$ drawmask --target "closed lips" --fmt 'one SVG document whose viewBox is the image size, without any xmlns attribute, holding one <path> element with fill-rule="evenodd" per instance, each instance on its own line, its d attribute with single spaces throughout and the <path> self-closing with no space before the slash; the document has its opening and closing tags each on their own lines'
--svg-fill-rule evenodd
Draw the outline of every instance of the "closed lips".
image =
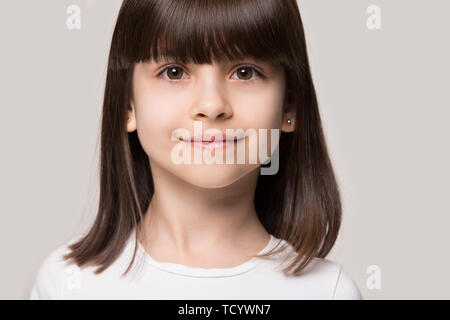
<svg viewBox="0 0 450 320">
<path fill-rule="evenodd" d="M 193 137 L 189 139 L 190 138 L 183 139 L 185 138 L 180 137 L 179 140 L 187 142 L 202 142 L 206 143 L 217 142 L 227 142 L 225 141 L 235 142 L 239 140 L 241 140 L 241 138 L 238 139 L 237 137 L 227 137 L 229 138 L 215 140 L 215 136 L 210 137 L 212 138 L 199 138 Z"/>
</svg>

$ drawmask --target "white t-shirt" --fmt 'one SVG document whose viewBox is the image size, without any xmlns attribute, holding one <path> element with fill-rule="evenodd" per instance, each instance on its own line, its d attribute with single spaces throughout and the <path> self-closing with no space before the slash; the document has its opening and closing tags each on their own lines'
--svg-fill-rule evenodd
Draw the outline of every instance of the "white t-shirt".
<svg viewBox="0 0 450 320">
<path fill-rule="evenodd" d="M 315 258 L 306 268 L 306 272 L 299 277 L 286 276 L 280 271 L 290 260 L 280 263 L 282 257 L 292 258 L 296 254 L 292 246 L 282 239 L 281 246 L 287 245 L 286 249 L 271 259 L 254 258 L 234 267 L 228 268 L 196 268 L 185 265 L 158 261 L 151 257 L 139 243 L 134 266 L 123 279 L 120 275 L 125 271 L 131 261 L 134 248 L 135 233 L 133 232 L 127 242 L 125 249 L 119 257 L 109 268 L 97 275 L 93 272 L 97 267 L 80 267 L 62 260 L 61 256 L 70 250 L 66 247 L 71 241 L 53 250 L 45 259 L 39 269 L 28 299 L 163 299 L 167 300 L 178 299 L 182 300 L 193 299 L 211 300 L 224 299 L 253 299 L 257 300 L 270 299 L 278 300 L 305 299 L 363 299 L 358 288 L 339 263 L 327 259 Z M 260 253 L 266 253 L 281 240 L 271 235 L 270 241 Z"/>
</svg>

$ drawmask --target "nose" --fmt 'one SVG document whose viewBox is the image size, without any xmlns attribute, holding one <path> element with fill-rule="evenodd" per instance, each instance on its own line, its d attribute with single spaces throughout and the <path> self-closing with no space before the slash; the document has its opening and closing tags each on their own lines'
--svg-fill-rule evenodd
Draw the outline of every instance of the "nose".
<svg viewBox="0 0 450 320">
<path fill-rule="evenodd" d="M 230 118 L 232 115 L 232 109 L 227 100 L 225 87 L 221 80 L 223 77 L 218 70 L 221 68 L 216 68 L 209 66 L 201 68 L 202 72 L 198 71 L 198 79 L 195 84 L 195 97 L 190 109 L 190 115 L 193 120 L 207 120 L 214 121 L 219 119 L 224 120 Z"/>
</svg>

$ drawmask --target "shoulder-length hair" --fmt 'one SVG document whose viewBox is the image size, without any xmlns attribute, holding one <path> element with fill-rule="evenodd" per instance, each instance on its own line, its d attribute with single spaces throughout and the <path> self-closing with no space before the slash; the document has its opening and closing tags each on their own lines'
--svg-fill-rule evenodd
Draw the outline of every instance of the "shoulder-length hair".
<svg viewBox="0 0 450 320">
<path fill-rule="evenodd" d="M 268 232 L 292 245 L 297 254 L 294 260 L 282 271 L 286 274 L 292 271 L 297 276 L 315 257 L 324 258 L 335 244 L 341 222 L 341 202 L 338 187 L 329 157 L 321 124 L 316 95 L 311 75 L 302 21 L 296 0 L 222 0 L 218 1 L 196 0 L 124 0 L 119 12 L 112 39 L 109 55 L 101 125 L 100 182 L 100 193 L 98 211 L 94 222 L 87 234 L 68 247 L 72 250 L 64 256 L 65 260 L 72 259 L 79 266 L 91 264 L 97 267 L 95 274 L 103 272 L 117 259 L 123 250 L 127 240 L 142 219 L 154 193 L 154 184 L 147 156 L 140 143 L 136 132 L 127 133 L 126 122 L 132 90 L 132 74 L 136 63 L 164 58 L 183 63 L 192 62 L 202 64 L 225 59 L 238 60 L 249 57 L 281 64 L 286 72 L 286 107 L 295 109 L 295 130 L 289 133 L 281 132 L 279 143 L 279 171 L 274 175 L 259 175 L 254 200 L 255 208 L 260 220 Z M 128 273 L 135 259 L 138 243 L 136 235 L 133 259 L 122 276 Z M 271 250 L 267 254 L 256 256 L 262 258 L 278 252 Z"/>
</svg>

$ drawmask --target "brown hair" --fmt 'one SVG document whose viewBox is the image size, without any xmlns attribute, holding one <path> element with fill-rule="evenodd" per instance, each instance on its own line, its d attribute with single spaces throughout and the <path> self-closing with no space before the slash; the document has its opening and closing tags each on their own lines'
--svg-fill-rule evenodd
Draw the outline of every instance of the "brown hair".
<svg viewBox="0 0 450 320">
<path fill-rule="evenodd" d="M 124 0 L 119 12 L 113 36 L 109 55 L 101 125 L 100 190 L 99 206 L 96 218 L 88 233 L 69 247 L 72 251 L 65 256 L 65 260 L 72 259 L 80 266 L 91 264 L 99 267 L 94 273 L 101 273 L 113 263 L 124 249 L 127 239 L 142 220 L 154 192 L 153 180 L 147 156 L 140 143 L 136 132 L 127 132 L 125 125 L 132 91 L 132 76 L 135 63 L 166 58 L 183 63 L 192 62 L 201 64 L 228 58 L 237 60 L 247 57 L 280 63 L 285 69 L 287 78 L 286 105 L 296 109 L 295 132 L 281 132 L 279 146 L 279 172 L 274 175 L 259 175 L 254 200 L 255 208 L 262 223 L 268 232 L 292 245 L 298 254 L 290 265 L 282 271 L 286 273 L 293 270 L 294 275 L 298 275 L 314 257 L 324 258 L 335 244 L 341 222 L 341 203 L 339 191 L 327 150 L 319 113 L 316 95 L 311 75 L 303 27 L 296 0 L 223 0 L 219 1 L 193 0 Z M 138 241 L 136 235 L 133 259 L 123 275 L 127 274 L 135 259 Z"/>
</svg>

